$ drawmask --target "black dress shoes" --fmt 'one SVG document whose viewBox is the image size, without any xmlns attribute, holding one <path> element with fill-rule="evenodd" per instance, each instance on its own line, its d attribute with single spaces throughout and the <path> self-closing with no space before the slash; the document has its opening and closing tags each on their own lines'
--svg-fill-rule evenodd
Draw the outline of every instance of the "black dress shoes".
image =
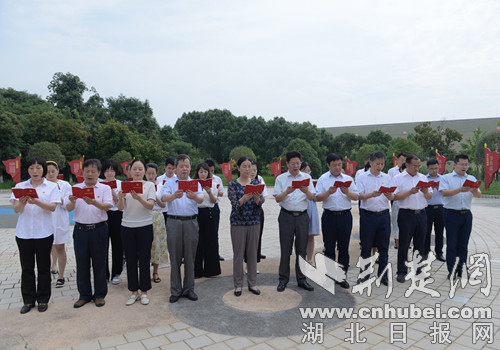
<svg viewBox="0 0 500 350">
<path fill-rule="evenodd" d="M 260 295 L 260 291 L 259 289 L 255 289 L 248 287 L 248 290 L 252 293 L 256 295 Z"/>
<path fill-rule="evenodd" d="M 190 290 L 188 291 L 184 294 L 182 295 L 188 298 L 190 300 L 194 301 L 198 300 L 198 296 L 193 292 L 195 291 Z"/>
<path fill-rule="evenodd" d="M 298 284 L 299 287 L 308 291 L 312 291 L 315 289 L 306 281 L 304 281 Z"/>
<path fill-rule="evenodd" d="M 219 261 L 225 261 L 225 259 L 221 256 L 219 256 Z"/>
<path fill-rule="evenodd" d="M 344 289 L 348 289 L 350 287 L 349 283 L 345 280 L 341 281 L 335 281 L 335 284 L 339 285 L 340 287 Z"/>
<path fill-rule="evenodd" d="M 180 299 L 180 295 L 171 295 L 169 299 L 170 304 L 171 303 L 174 303 L 178 301 Z"/>
<path fill-rule="evenodd" d="M 22 314 L 28 313 L 34 306 L 33 304 L 24 304 L 20 311 L 21 315 Z"/>
<path fill-rule="evenodd" d="M 260 259 L 266 259 L 266 256 L 262 254 L 260 255 Z"/>
<path fill-rule="evenodd" d="M 237 297 L 241 296 L 242 292 L 241 290 L 237 291 L 235 289 L 234 294 L 236 297 Z"/>
<path fill-rule="evenodd" d="M 277 287 L 277 291 L 279 292 L 283 292 L 285 289 L 287 284 L 283 282 L 280 281 Z"/>
<path fill-rule="evenodd" d="M 397 282 L 402 283 L 406 282 L 405 281 L 405 275 L 403 274 L 398 274 L 397 277 Z"/>
<path fill-rule="evenodd" d="M 436 258 L 437 260 L 442 262 L 446 262 L 446 260 L 443 255 L 442 253 L 436 253 Z"/>
<path fill-rule="evenodd" d="M 41 312 L 45 312 L 47 310 L 48 306 L 48 304 L 46 303 L 38 303 L 38 311 Z"/>
</svg>

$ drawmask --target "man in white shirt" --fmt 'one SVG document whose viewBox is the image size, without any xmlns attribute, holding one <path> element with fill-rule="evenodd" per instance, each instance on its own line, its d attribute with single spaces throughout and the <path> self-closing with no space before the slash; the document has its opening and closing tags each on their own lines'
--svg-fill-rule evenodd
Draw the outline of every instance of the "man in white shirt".
<svg viewBox="0 0 500 350">
<path fill-rule="evenodd" d="M 395 241 L 395 248 L 398 249 L 399 245 L 399 230 L 397 221 L 399 209 L 399 203 L 393 201 L 391 211 L 391 234 Z M 403 152 L 400 152 L 397 157 L 397 165 L 387 171 L 392 180 L 393 177 L 401 173 L 401 169 L 406 160 L 407 154 Z"/>
<path fill-rule="evenodd" d="M 426 176 L 418 172 L 421 166 L 421 160 L 415 155 L 408 155 L 406 159 L 406 169 L 401 173 L 393 178 L 392 186 L 396 186 L 394 201 L 398 201 L 400 207 L 398 217 L 399 236 L 400 242 L 398 249 L 397 270 L 397 282 L 404 283 L 407 272 L 407 267 L 405 263 L 408 257 L 408 251 L 410 242 L 413 238 L 414 254 L 418 251 L 419 255 L 424 255 L 424 245 L 427 228 L 427 219 L 425 209 L 427 206 L 427 200 L 432 199 L 432 188 L 416 187 L 419 182 L 428 182 Z"/>
<path fill-rule="evenodd" d="M 159 184 L 164 185 L 167 181 L 176 177 L 175 172 L 175 159 L 170 157 L 166 158 L 164 166 L 165 173 L 162 175 L 158 176 L 156 180 L 157 180 Z M 165 223 L 166 225 L 167 219 L 167 206 L 164 207 L 166 208 L 162 208 L 162 212 L 164 217 Z"/>
<path fill-rule="evenodd" d="M 331 152 L 327 157 L 326 161 L 329 171 L 323 174 L 318 180 L 316 187 L 316 200 L 323 202 L 323 212 L 321 220 L 323 237 L 325 248 L 325 255 L 331 259 L 336 261 L 336 256 L 335 252 L 338 248 L 338 261 L 347 277 L 347 272 L 349 265 L 349 245 L 352 228 L 351 200 L 359 200 L 359 193 L 352 177 L 342 173 L 342 156 Z M 349 288 L 349 284 L 346 279 L 334 282 L 344 288 Z M 339 182 L 345 183 L 350 181 L 350 185 L 344 186 L 336 187 L 334 183 Z"/>
<path fill-rule="evenodd" d="M 281 255 L 279 269 L 279 283 L 277 287 L 278 292 L 283 292 L 289 282 L 290 270 L 290 258 L 295 238 L 296 256 L 296 261 L 295 268 L 297 281 L 299 287 L 312 292 L 314 289 L 307 281 L 305 276 L 301 271 L 299 265 L 299 255 L 306 261 L 306 253 L 308 240 L 309 218 L 307 212 L 308 200 L 313 200 L 315 191 L 310 175 L 300 172 L 301 161 L 301 154 L 297 151 L 289 151 L 286 155 L 287 172 L 280 175 L 276 178 L 275 186 L 273 195 L 277 203 L 282 207 L 278 219 L 279 225 L 280 245 Z M 309 185 L 301 187 L 297 189 L 292 186 L 292 181 L 301 181 L 309 179 Z"/>
<path fill-rule="evenodd" d="M 427 223 L 427 232 L 425 242 L 425 256 L 427 256 L 430 251 L 432 228 L 434 225 L 435 239 L 435 247 L 436 259 L 443 262 L 446 261 L 443 255 L 444 220 L 443 199 L 443 195 L 434 187 L 433 197 L 428 202 L 428 206 L 426 207 Z M 431 159 L 427 161 L 427 166 L 428 172 L 427 177 L 428 181 L 433 181 L 438 183 L 438 189 L 442 176 L 438 173 L 439 169 L 439 162 L 435 159 Z"/>
</svg>

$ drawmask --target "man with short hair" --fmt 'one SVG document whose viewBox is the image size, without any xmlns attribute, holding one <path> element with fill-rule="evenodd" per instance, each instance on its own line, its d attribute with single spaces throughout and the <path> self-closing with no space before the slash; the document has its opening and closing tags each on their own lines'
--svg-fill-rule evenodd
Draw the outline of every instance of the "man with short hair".
<svg viewBox="0 0 500 350">
<path fill-rule="evenodd" d="M 321 219 L 323 237 L 325 248 L 325 255 L 334 261 L 336 257 L 335 251 L 338 249 L 338 262 L 341 266 L 346 276 L 349 265 L 349 245 L 353 222 L 351 211 L 351 200 L 359 200 L 359 193 L 352 177 L 342 173 L 343 157 L 334 153 L 330 153 L 326 159 L 327 166 L 329 171 L 323 174 L 318 180 L 316 187 L 316 201 L 323 201 L 323 213 Z M 343 288 L 349 288 L 349 284 L 346 277 L 343 280 L 334 282 Z M 345 183 L 350 181 L 350 185 L 344 186 L 336 187 L 334 183 L 339 182 Z"/>
<path fill-rule="evenodd" d="M 171 264 L 171 290 L 170 303 L 176 303 L 182 295 L 195 302 L 198 298 L 194 291 L 194 264 L 198 242 L 199 229 L 197 220 L 198 210 L 198 203 L 202 203 L 204 198 L 199 183 L 197 193 L 189 190 L 185 192 L 179 188 L 179 181 L 188 181 L 192 179 L 189 176 L 191 169 L 191 160 L 188 155 L 180 154 L 175 159 L 175 170 L 178 176 L 166 182 L 163 188 L 162 195 L 162 200 L 167 202 L 168 209 L 167 232 L 167 241 Z M 182 259 L 184 259 L 184 280 L 182 283 L 180 268 Z"/>
<path fill-rule="evenodd" d="M 440 187 L 438 183 L 438 187 L 433 187 L 434 191 L 431 199 L 427 201 L 429 205 L 426 207 L 427 223 L 427 231 L 426 233 L 424 254 L 426 258 L 430 251 L 432 228 L 434 224 L 435 240 L 435 246 L 434 250 L 436 255 L 436 259 L 443 262 L 446 261 L 443 255 L 443 234 L 444 230 L 443 203 L 443 195 L 436 189 Z M 438 173 L 439 169 L 439 162 L 435 159 L 431 159 L 427 161 L 427 168 L 428 172 L 427 176 L 428 182 L 432 181 L 440 183 L 442 176 Z"/>
<path fill-rule="evenodd" d="M 158 181 L 158 183 L 163 185 L 167 181 L 176 177 L 175 172 L 175 159 L 170 157 L 167 157 L 165 161 L 164 167 L 165 173 L 162 175 L 158 176 L 156 180 Z M 163 209 L 162 207 L 162 213 L 164 217 L 165 224 L 166 224 L 168 215 L 167 212 L 168 207 L 166 205 Z"/>
<path fill-rule="evenodd" d="M 457 258 L 459 259 L 456 273 L 461 279 L 464 264 L 466 265 L 468 250 L 468 244 L 472 227 L 472 216 L 471 209 L 472 197 L 481 198 L 481 191 L 477 188 L 464 187 L 465 180 L 469 180 L 475 182 L 477 181 L 474 176 L 467 174 L 469 163 L 468 155 L 460 154 L 454 158 L 454 172 L 442 176 L 440 183 L 439 190 L 442 193 L 444 202 L 444 222 L 446 230 L 446 240 L 447 244 L 446 255 L 446 260 L 448 272 L 448 278 L 450 278 L 452 272 Z"/>
<path fill-rule="evenodd" d="M 215 163 L 212 159 L 208 159 L 204 161 L 209 165 L 209 174 L 208 178 L 212 178 L 212 181 L 216 183 L 218 191 L 217 196 L 217 201 L 214 206 L 214 216 L 216 223 L 216 230 L 217 248 L 217 252 L 220 261 L 224 261 L 224 259 L 219 253 L 219 238 L 218 231 L 219 233 L 220 213 L 220 208 L 218 204 L 219 197 L 223 197 L 224 193 L 224 188 L 222 180 L 220 177 L 214 174 L 215 167 Z"/>
<path fill-rule="evenodd" d="M 394 239 L 395 243 L 394 247 L 398 250 L 399 244 L 399 230 L 397 221 L 399 209 L 399 203 L 392 200 L 391 207 L 391 234 Z M 392 168 L 388 169 L 388 175 L 392 178 L 401 173 L 401 169 L 406 160 L 407 154 L 404 152 L 400 152 L 397 157 L 397 165 Z"/>
<path fill-rule="evenodd" d="M 297 282 L 299 287 L 312 292 L 314 289 L 307 281 L 305 276 L 301 271 L 299 265 L 299 255 L 306 261 L 306 253 L 308 240 L 309 220 L 307 213 L 308 200 L 314 200 L 314 188 L 311 177 L 307 174 L 300 171 L 300 167 L 302 162 L 300 152 L 296 151 L 289 151 L 286 155 L 287 172 L 280 175 L 276 178 L 275 186 L 273 195 L 281 208 L 278 219 L 279 227 L 280 247 L 281 255 L 279 269 L 279 283 L 277 287 L 277 292 L 283 292 L 289 282 L 290 272 L 290 258 L 295 238 L 296 258 L 295 269 Z M 297 189 L 292 186 L 292 181 L 301 181 L 309 179 L 309 185 L 301 187 Z"/>
<path fill-rule="evenodd" d="M 79 198 L 71 195 L 67 204 L 67 211 L 75 210 L 73 219 L 75 223 L 73 237 L 76 263 L 77 281 L 77 286 L 79 293 L 79 299 L 74 304 L 74 308 L 79 308 L 94 299 L 96 306 L 101 307 L 105 305 L 105 297 L 107 293 L 107 268 L 106 264 L 108 244 L 107 212 L 113 204 L 113 199 L 110 186 L 99 183 L 98 179 L 101 171 L 101 162 L 96 159 L 89 159 L 84 161 L 82 168 L 84 181 L 74 186 L 80 188 L 94 188 L 94 198 L 85 197 Z M 94 294 L 92 291 L 90 271 L 92 266 L 94 281 Z"/>
<path fill-rule="evenodd" d="M 393 178 L 392 186 L 396 186 L 397 188 L 394 193 L 394 201 L 398 201 L 400 207 L 398 216 L 399 238 L 399 242 L 397 262 L 397 281 L 404 284 L 407 271 L 407 267 L 405 263 L 408 258 L 408 251 L 411 239 L 413 239 L 413 256 L 417 252 L 423 256 L 425 239 L 427 228 L 427 217 L 424 209 L 427 207 L 427 200 L 432 198 L 432 188 L 420 187 L 416 187 L 419 182 L 427 182 L 426 176 L 420 173 L 421 161 L 416 155 L 411 154 L 406 157 L 406 169 L 401 173 Z"/>
</svg>

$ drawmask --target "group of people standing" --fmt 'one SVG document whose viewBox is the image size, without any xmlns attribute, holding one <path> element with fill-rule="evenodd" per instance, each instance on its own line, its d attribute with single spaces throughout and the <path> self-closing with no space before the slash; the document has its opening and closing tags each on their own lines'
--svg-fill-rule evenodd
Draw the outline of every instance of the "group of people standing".
<svg viewBox="0 0 500 350">
<path fill-rule="evenodd" d="M 93 194 L 77 198 L 67 182 L 57 179 L 59 168 L 56 162 L 37 157 L 31 159 L 28 165 L 29 180 L 15 185 L 20 189 L 35 189 L 38 198 L 11 196 L 10 200 L 19 216 L 16 231 L 22 269 L 21 288 L 24 304 L 20 313 L 26 313 L 38 303 L 38 311 L 45 312 L 51 293 L 51 270 L 57 274 L 56 288 L 64 286 L 66 258 L 65 245 L 69 240 L 69 211 L 75 210 L 73 235 L 79 296 L 73 307 L 78 308 L 93 300 L 97 307 L 104 306 L 109 282 L 119 284 L 125 258 L 128 288 L 131 294 L 125 305 L 133 305 L 138 299 L 144 305 L 150 304 L 147 292 L 152 288 L 151 281 L 160 283 L 158 266 L 170 260 L 170 302 L 175 304 L 182 296 L 195 301 L 194 282 L 196 278 L 221 275 L 218 239 L 220 212 L 217 201 L 225 194 L 222 180 L 213 174 L 215 164 L 210 160 L 197 165 L 193 179 L 211 180 L 211 186 L 201 186 L 202 181 L 189 190 L 180 187 L 181 182 L 191 180 L 191 159 L 185 153 L 165 161 L 165 174 L 158 177 L 158 165 L 135 158 L 128 166 L 128 180 L 138 184 L 135 190 L 123 192 L 123 182 L 117 180 L 118 166 L 114 161 L 85 160 L 82 167 L 84 181 L 73 187 L 93 189 Z M 279 226 L 280 258 L 277 291 L 284 292 L 290 279 L 290 258 L 294 246 L 296 255 L 295 271 L 298 287 L 313 291 L 299 265 L 299 256 L 311 263 L 315 236 L 319 235 L 320 223 L 316 202 L 323 202 L 321 221 L 325 256 L 338 262 L 344 274 L 336 283 L 348 289 L 349 245 L 353 223 L 351 201 L 360 201 L 361 258 L 370 258 L 375 247 L 379 254 L 378 274 L 383 284 L 389 283 L 386 271 L 391 231 L 391 213 L 399 232 L 395 237 L 398 250 L 397 281 L 404 282 L 407 274 L 406 264 L 410 242 L 413 241 L 414 251 L 426 258 L 430 250 L 430 235 L 434 224 L 436 235 L 436 257 L 443 261 L 443 227 L 446 227 L 446 262 L 450 277 L 454 270 L 460 278 L 467 258 L 467 246 L 472 226 L 471 199 L 482 195 L 477 188 L 463 187 L 466 180 L 477 181 L 468 173 L 468 157 L 464 154 L 455 156 L 453 173 L 442 176 L 437 174 L 437 160 L 427 161 L 428 175 L 420 174 L 421 160 L 415 155 L 399 154 L 398 166 L 383 174 L 386 157 L 381 151 L 370 154 L 365 169 L 356 175 L 356 181 L 344 173 L 342 157 L 334 152 L 326 157 L 327 171 L 313 184 L 308 163 L 304 162 L 299 151 L 291 151 L 286 154 L 287 171 L 276 178 L 273 196 L 281 208 L 278 220 Z M 258 174 L 256 161 L 242 156 L 237 162 L 238 177 L 228 184 L 228 197 L 231 204 L 230 227 L 233 252 L 233 270 L 234 296 L 242 295 L 244 271 L 242 262 L 246 262 L 248 291 L 260 296 L 257 286 L 257 262 L 266 257 L 260 253 L 264 218 L 262 206 L 267 195 L 265 184 Z M 263 191 L 245 192 L 246 185 L 262 185 Z M 434 187 L 418 187 L 418 182 L 437 181 Z M 111 272 L 108 264 L 109 241 L 111 241 Z M 38 286 L 35 277 L 35 259 L 38 271 Z M 383 188 L 395 187 L 394 191 L 382 192 Z M 91 268 L 94 276 L 94 289 L 91 284 Z M 181 278 L 181 265 L 184 265 L 184 279 Z M 153 279 L 149 270 L 153 264 Z M 301 180 L 300 188 L 294 184 Z"/>
</svg>

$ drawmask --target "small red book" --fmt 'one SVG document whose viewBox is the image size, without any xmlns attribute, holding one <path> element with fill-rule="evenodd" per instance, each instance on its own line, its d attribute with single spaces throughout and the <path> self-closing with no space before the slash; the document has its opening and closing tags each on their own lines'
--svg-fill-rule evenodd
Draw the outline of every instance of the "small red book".
<svg viewBox="0 0 500 350">
<path fill-rule="evenodd" d="M 313 185 L 315 189 L 318 182 L 318 180 L 313 180 Z"/>
<path fill-rule="evenodd" d="M 389 187 L 387 187 L 381 186 L 378 191 L 382 193 L 393 193 L 397 188 L 397 186 Z"/>
<path fill-rule="evenodd" d="M 178 190 L 179 189 L 185 192 L 189 190 L 193 192 L 198 192 L 198 181 L 196 180 L 179 180 Z"/>
<path fill-rule="evenodd" d="M 305 180 L 296 181 L 292 181 L 292 186 L 297 189 L 298 189 L 305 186 L 305 187 L 309 186 L 310 182 L 310 179 L 303 179 Z"/>
<path fill-rule="evenodd" d="M 252 194 L 256 192 L 260 194 L 262 194 L 265 184 L 253 185 L 250 184 L 245 186 L 244 194 Z"/>
<path fill-rule="evenodd" d="M 117 184 L 116 180 L 112 180 L 114 181 L 108 181 L 110 182 L 104 181 L 102 181 L 101 184 L 107 185 L 111 187 L 111 189 L 115 189 L 117 188 Z"/>
<path fill-rule="evenodd" d="M 427 188 L 431 187 L 431 186 L 430 182 L 419 181 L 416 186 L 418 188 Z"/>
<path fill-rule="evenodd" d="M 352 181 L 348 181 L 344 182 L 340 181 L 335 181 L 334 186 L 335 187 L 350 187 L 350 186 L 352 183 Z"/>
<path fill-rule="evenodd" d="M 165 184 L 167 180 L 165 179 L 164 179 L 162 184 L 164 185 Z"/>
<path fill-rule="evenodd" d="M 479 188 L 482 183 L 482 181 L 478 181 L 474 182 L 469 180 L 466 180 L 463 185 L 463 187 L 475 188 Z"/>
<path fill-rule="evenodd" d="M 437 188 L 439 187 L 439 181 L 431 181 L 427 182 L 430 184 L 430 187 Z"/>
<path fill-rule="evenodd" d="M 19 198 L 27 196 L 33 198 L 38 198 L 38 196 L 36 190 L 37 189 L 31 188 L 22 189 L 20 188 L 13 188 L 12 191 L 15 197 L 15 198 L 19 199 Z"/>
<path fill-rule="evenodd" d="M 94 188 L 92 187 L 82 188 L 76 187 L 72 187 L 72 195 L 78 198 L 89 197 L 87 198 L 93 199 L 95 198 L 94 193 Z"/>
<path fill-rule="evenodd" d="M 64 180 L 64 175 L 63 174 L 59 174 L 58 176 L 57 174 L 57 179 L 60 180 Z"/>
<path fill-rule="evenodd" d="M 207 187 L 211 188 L 212 186 L 212 179 L 203 180 L 199 179 L 197 180 L 199 184 L 200 184 L 202 188 Z"/>
<path fill-rule="evenodd" d="M 142 194 L 143 192 L 143 183 L 140 181 L 125 181 L 121 183 L 122 191 L 124 193 L 130 193 L 132 190 L 139 194 Z"/>
</svg>

